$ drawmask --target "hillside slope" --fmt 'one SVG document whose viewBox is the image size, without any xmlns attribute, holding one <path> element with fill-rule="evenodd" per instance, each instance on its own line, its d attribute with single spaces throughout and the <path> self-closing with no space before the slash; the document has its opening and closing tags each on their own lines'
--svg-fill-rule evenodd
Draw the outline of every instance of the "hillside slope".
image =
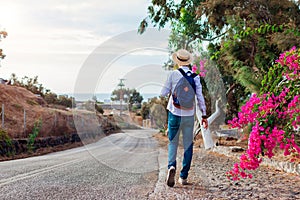
<svg viewBox="0 0 300 200">
<path fill-rule="evenodd" d="M 5 85 L 0 85 L 0 105 L 4 104 L 4 128 L 12 138 L 24 138 L 28 137 L 28 134 L 32 132 L 32 129 L 36 121 L 41 120 L 42 124 L 39 137 L 52 136 L 57 136 L 63 134 L 68 134 L 76 131 L 75 127 L 70 123 L 72 119 L 72 112 L 63 110 L 53 109 L 48 107 L 44 100 L 24 88 L 15 86 Z M 26 123 L 24 123 L 24 111 L 26 116 Z M 27 126 L 25 128 L 24 124 Z"/>
<path fill-rule="evenodd" d="M 60 136 L 65 135 L 69 135 L 77 132 L 74 121 L 74 118 L 77 122 L 80 117 L 80 122 L 84 120 L 84 127 L 79 128 L 81 132 L 93 132 L 96 126 L 98 128 L 100 123 L 105 125 L 112 125 L 101 115 L 97 115 L 93 112 L 88 113 L 87 111 L 78 111 L 74 112 L 66 109 L 58 109 L 52 108 L 41 98 L 24 88 L 20 87 L 0 84 L 0 113 L 2 110 L 2 104 L 4 104 L 4 128 L 11 138 L 28 138 L 28 136 L 32 131 L 35 122 L 39 120 L 43 123 L 38 137 Z M 26 123 L 24 123 L 24 109 L 26 114 Z M 0 117 L 0 129 L 1 127 L 2 117 Z M 23 125 L 26 124 L 26 127 Z"/>
</svg>

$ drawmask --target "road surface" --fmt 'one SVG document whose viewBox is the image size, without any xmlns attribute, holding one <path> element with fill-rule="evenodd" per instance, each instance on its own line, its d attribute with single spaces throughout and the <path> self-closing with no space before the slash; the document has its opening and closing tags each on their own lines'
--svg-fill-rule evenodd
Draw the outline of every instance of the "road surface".
<svg viewBox="0 0 300 200">
<path fill-rule="evenodd" d="M 73 149 L 37 157 L 3 162 L 0 163 L 0 199 L 103 199 L 147 199 L 153 190 L 158 179 L 159 164 L 158 157 L 160 153 L 157 142 L 152 136 L 157 131 L 151 130 L 131 130 L 105 137 L 96 143 Z"/>
<path fill-rule="evenodd" d="M 148 200 L 173 199 L 183 200 L 224 199 L 228 200 L 253 199 L 291 200 L 300 199 L 300 176 L 289 174 L 267 167 L 261 167 L 253 173 L 253 179 L 236 182 L 231 182 L 226 178 L 225 173 L 232 168 L 237 159 L 233 157 L 228 157 L 199 148 L 195 147 L 192 165 L 188 180 L 190 185 L 182 186 L 176 183 L 173 188 L 168 187 L 165 182 L 167 173 L 166 158 L 166 144 L 158 146 L 157 141 L 151 136 L 157 131 L 149 130 L 132 130 L 102 138 L 99 142 L 82 147 L 43 156 L 4 162 L 0 162 L 0 200 L 13 199 L 80 199 L 84 200 L 93 199 L 130 199 Z M 183 152 L 179 147 L 178 158 L 178 163 L 181 163 Z M 176 175 L 176 181 L 179 174 L 179 169 Z"/>
</svg>

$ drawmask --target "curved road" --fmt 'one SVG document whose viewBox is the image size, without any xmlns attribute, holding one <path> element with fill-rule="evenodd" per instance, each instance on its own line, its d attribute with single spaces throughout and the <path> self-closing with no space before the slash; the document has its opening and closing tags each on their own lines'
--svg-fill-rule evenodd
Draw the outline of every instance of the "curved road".
<svg viewBox="0 0 300 200">
<path fill-rule="evenodd" d="M 152 136 L 156 131 L 152 130 L 131 130 L 105 137 L 96 143 L 69 150 L 37 157 L 3 162 L 0 163 L 0 199 L 102 199 L 147 199 L 154 189 L 158 178 L 160 150 L 156 141 Z"/>
</svg>

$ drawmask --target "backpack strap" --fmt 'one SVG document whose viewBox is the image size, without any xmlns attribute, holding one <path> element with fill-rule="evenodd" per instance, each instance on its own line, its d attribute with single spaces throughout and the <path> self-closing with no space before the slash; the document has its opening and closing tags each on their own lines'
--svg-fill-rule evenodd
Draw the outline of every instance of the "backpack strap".
<svg viewBox="0 0 300 200">
<path fill-rule="evenodd" d="M 179 71 L 185 78 L 186 74 L 182 68 L 178 68 Z"/>
<path fill-rule="evenodd" d="M 178 69 L 183 76 L 186 77 L 186 74 L 182 68 L 178 68 Z M 198 75 L 197 74 L 192 72 L 192 73 L 191 77 L 194 78 Z"/>
</svg>

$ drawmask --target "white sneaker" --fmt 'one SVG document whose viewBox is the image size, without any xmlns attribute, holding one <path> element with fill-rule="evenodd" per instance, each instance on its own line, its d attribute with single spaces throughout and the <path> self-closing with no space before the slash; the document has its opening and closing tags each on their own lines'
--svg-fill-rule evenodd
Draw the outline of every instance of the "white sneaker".
<svg viewBox="0 0 300 200">
<path fill-rule="evenodd" d="M 175 168 L 174 166 L 171 166 L 168 171 L 167 178 L 166 183 L 167 181 L 167 185 L 170 187 L 173 187 L 175 184 L 175 171 L 176 173 Z"/>
<path fill-rule="evenodd" d="M 179 183 L 182 185 L 187 185 L 188 184 L 187 179 L 182 179 L 184 178 L 179 177 L 178 182 Z"/>
</svg>

